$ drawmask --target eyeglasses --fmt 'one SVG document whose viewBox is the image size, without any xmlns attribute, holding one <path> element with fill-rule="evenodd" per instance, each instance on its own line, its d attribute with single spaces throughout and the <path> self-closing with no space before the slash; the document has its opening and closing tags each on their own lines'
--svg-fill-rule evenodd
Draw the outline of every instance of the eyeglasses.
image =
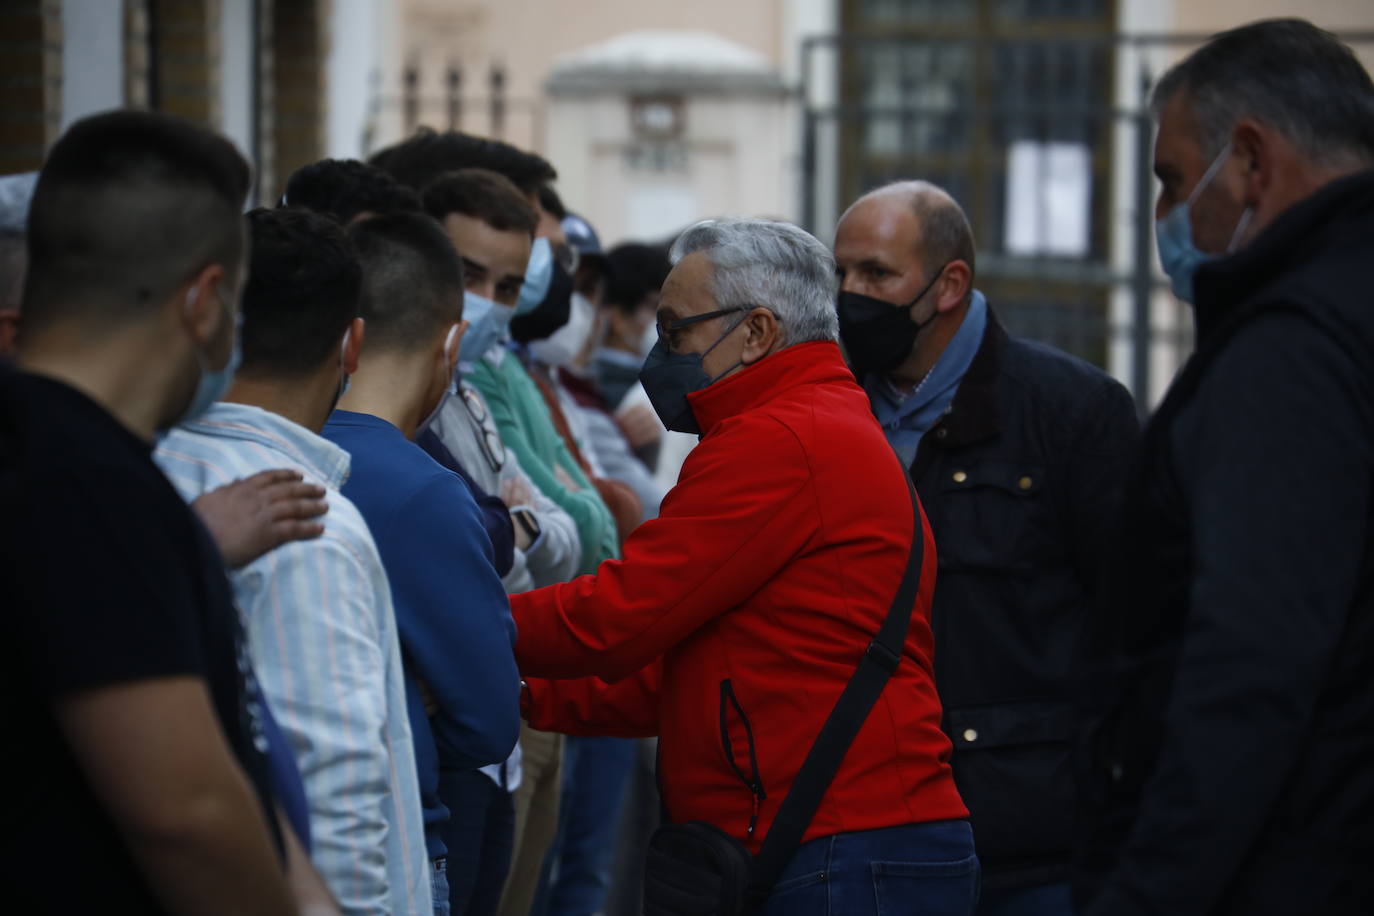
<svg viewBox="0 0 1374 916">
<path fill-rule="evenodd" d="M 672 346 L 673 342 L 670 336 L 674 333 L 688 326 L 733 313 L 752 310 L 755 306 L 734 306 L 680 319 L 673 320 L 666 323 L 660 321 L 656 322 L 658 339 Z"/>
<path fill-rule="evenodd" d="M 503 468 L 506 458 L 506 449 L 489 417 L 484 403 L 474 391 L 463 386 L 460 390 L 464 404 L 478 434 L 477 438 L 484 458 L 493 472 L 498 472 Z"/>
</svg>

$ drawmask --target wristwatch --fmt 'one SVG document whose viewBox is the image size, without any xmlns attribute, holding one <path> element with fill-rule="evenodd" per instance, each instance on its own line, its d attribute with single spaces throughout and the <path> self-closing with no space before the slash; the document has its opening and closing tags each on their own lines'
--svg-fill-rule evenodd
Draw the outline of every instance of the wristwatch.
<svg viewBox="0 0 1374 916">
<path fill-rule="evenodd" d="M 516 508 L 510 512 L 512 519 L 519 524 L 528 537 L 531 544 L 536 542 L 542 532 L 539 522 L 533 511 L 527 508 Z"/>
</svg>

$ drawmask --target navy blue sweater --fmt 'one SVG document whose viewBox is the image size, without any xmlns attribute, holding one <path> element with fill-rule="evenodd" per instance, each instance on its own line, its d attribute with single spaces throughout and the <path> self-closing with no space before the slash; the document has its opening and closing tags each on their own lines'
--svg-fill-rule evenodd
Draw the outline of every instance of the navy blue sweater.
<svg viewBox="0 0 1374 916">
<path fill-rule="evenodd" d="M 492 543 L 495 568 L 498 576 L 505 576 L 513 567 L 514 536 L 513 525 L 508 507 L 499 497 L 485 492 L 471 477 L 462 465 L 431 429 L 416 437 L 415 443 L 440 465 L 456 473 L 467 486 L 480 511 L 484 527 Z"/>
<path fill-rule="evenodd" d="M 504 762 L 516 743 L 519 729 L 519 676 L 513 656 L 515 629 L 505 592 L 493 564 L 492 548 L 473 497 L 461 478 L 443 468 L 391 424 L 372 415 L 336 410 L 322 433 L 352 455 L 351 473 L 342 491 L 361 511 L 376 541 L 390 583 L 400 637 L 427 840 L 431 857 L 446 854 L 439 833 L 449 814 L 438 798 L 439 767 L 469 768 Z M 438 709 L 426 715 L 421 680 Z"/>
</svg>

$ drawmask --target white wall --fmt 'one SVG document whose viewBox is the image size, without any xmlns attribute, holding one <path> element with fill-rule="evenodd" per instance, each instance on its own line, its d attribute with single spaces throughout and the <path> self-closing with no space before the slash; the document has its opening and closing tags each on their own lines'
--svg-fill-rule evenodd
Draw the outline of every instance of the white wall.
<svg viewBox="0 0 1374 916">
<path fill-rule="evenodd" d="M 62 131 L 78 119 L 96 112 L 121 106 L 124 100 L 123 35 L 123 3 L 107 0 L 65 0 L 62 5 Z"/>
<path fill-rule="evenodd" d="M 373 106 L 375 81 L 378 76 L 383 43 L 389 30 L 384 3 L 373 0 L 333 0 L 329 40 L 329 54 L 326 68 L 327 102 L 325 139 L 327 156 L 338 158 L 362 158 L 368 151 L 369 139 L 376 131 Z M 395 15 L 394 5 L 390 15 Z"/>
<path fill-rule="evenodd" d="M 639 145 L 631 129 L 628 97 L 622 94 L 609 92 L 585 95 L 558 95 L 549 99 L 548 152 L 559 171 L 558 188 L 569 208 L 587 218 L 597 229 L 606 246 L 625 240 L 664 237 L 698 219 L 726 215 L 794 217 L 797 187 L 791 170 L 783 166 L 795 156 L 795 142 L 787 132 L 789 99 L 767 94 L 689 96 L 686 104 L 684 137 L 671 145 L 681 166 L 662 171 L 633 167 L 628 155 Z"/>
<path fill-rule="evenodd" d="M 1136 124 L 1121 117 L 1114 122 L 1111 227 L 1111 263 L 1114 269 L 1124 273 L 1133 270 L 1138 215 L 1136 205 L 1139 139 Z M 1182 310 L 1166 289 L 1157 293 L 1152 301 L 1151 324 L 1157 340 L 1151 351 L 1150 392 L 1133 392 L 1144 405 L 1152 407 L 1163 393 L 1177 368 L 1177 349 L 1163 338 L 1178 332 L 1180 321 L 1185 320 Z M 1134 378 L 1134 295 L 1129 285 L 1114 288 L 1109 304 L 1108 325 L 1107 370 L 1129 386 Z M 1116 104 L 1121 110 L 1134 111 L 1139 107 L 1142 70 L 1156 80 L 1178 52 L 1164 45 L 1143 49 L 1121 47 L 1116 56 Z M 1159 34 L 1177 30 L 1174 21 L 1174 0 L 1121 0 L 1118 10 L 1120 32 L 1127 34 Z"/>
<path fill-rule="evenodd" d="M 253 117 L 255 104 L 253 71 L 255 35 L 251 0 L 220 0 L 219 48 L 220 58 L 220 129 L 246 156 L 254 157 Z"/>
<path fill-rule="evenodd" d="M 783 34 L 781 72 L 788 86 L 800 88 L 803 75 L 809 80 L 810 104 L 817 107 L 835 105 L 838 85 L 838 55 L 825 46 L 814 50 L 809 61 L 802 61 L 802 45 L 808 36 L 833 34 L 839 31 L 839 0 L 786 0 L 782 16 Z M 817 133 L 815 192 L 817 196 L 816 225 L 812 227 L 819 239 L 828 245 L 833 241 L 833 229 L 838 217 L 834 204 L 839 176 L 838 131 L 821 129 Z M 787 143 L 788 157 L 784 164 L 791 207 L 781 215 L 790 220 L 800 220 L 805 177 L 802 173 L 802 137 L 803 121 L 801 104 L 793 103 L 787 108 L 782 129 Z M 809 72 L 803 74 L 804 62 Z"/>
</svg>

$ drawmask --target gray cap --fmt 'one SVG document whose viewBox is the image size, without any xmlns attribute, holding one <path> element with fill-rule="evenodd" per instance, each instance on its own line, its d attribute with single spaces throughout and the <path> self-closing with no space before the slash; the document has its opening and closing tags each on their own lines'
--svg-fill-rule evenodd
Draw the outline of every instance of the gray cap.
<svg viewBox="0 0 1374 916">
<path fill-rule="evenodd" d="M 38 176 L 37 171 L 17 174 L 0 176 L 0 232 L 21 233 L 25 231 L 29 208 Z"/>
</svg>

